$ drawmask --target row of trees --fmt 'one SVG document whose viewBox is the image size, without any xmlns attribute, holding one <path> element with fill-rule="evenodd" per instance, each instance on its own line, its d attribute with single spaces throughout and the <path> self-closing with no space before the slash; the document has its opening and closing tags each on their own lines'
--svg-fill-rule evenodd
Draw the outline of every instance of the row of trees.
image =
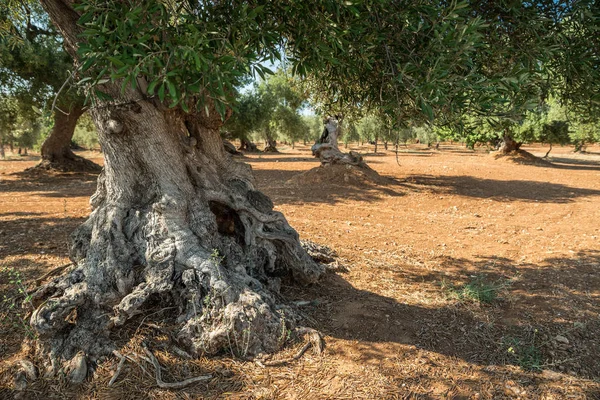
<svg viewBox="0 0 600 400">
<path fill-rule="evenodd" d="M 276 140 L 286 140 L 292 143 L 302 140 L 308 140 L 310 133 L 310 128 L 306 119 L 301 115 L 301 111 L 306 107 L 306 96 L 297 88 L 290 76 L 282 70 L 250 87 L 245 88 L 244 92 L 239 96 L 236 108 L 232 116 L 222 128 L 225 137 L 240 139 L 243 150 L 249 150 L 248 145 L 253 137 L 264 141 L 266 145 L 265 151 L 277 151 Z"/>
</svg>

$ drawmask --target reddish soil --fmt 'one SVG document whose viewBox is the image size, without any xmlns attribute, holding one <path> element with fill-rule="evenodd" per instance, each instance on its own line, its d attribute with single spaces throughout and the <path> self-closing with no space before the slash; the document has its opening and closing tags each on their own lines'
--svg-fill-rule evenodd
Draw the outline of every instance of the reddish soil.
<svg viewBox="0 0 600 400">
<path fill-rule="evenodd" d="M 303 237 L 335 249 L 348 272 L 329 273 L 320 283 L 307 288 L 283 288 L 288 301 L 312 301 L 302 308 L 309 325 L 323 331 L 327 345 L 323 356 L 308 354 L 292 364 L 264 369 L 255 364 L 224 357 L 188 361 L 163 351 L 156 352 L 165 369 L 164 380 L 173 380 L 207 372 L 216 373 L 211 381 L 176 391 L 162 390 L 134 364 L 128 364 L 113 387 L 107 385 L 119 360 L 109 359 L 99 365 L 93 378 L 79 387 L 69 387 L 60 380 L 39 379 L 22 393 L 14 391 L 9 371 L 22 352 L 20 344 L 29 331 L 17 315 L 25 312 L 11 307 L 18 295 L 19 284 L 9 282 L 17 271 L 26 288 L 47 271 L 67 262 L 68 234 L 89 215 L 88 199 L 95 189 L 95 175 L 29 175 L 19 173 L 37 162 L 37 157 L 0 160 L 0 296 L 6 296 L 1 309 L 0 360 L 0 398 L 128 398 L 189 399 L 193 398 L 326 399 L 362 398 L 477 399 L 600 399 L 600 148 L 589 148 L 587 154 L 574 154 L 570 148 L 554 148 L 547 163 L 533 163 L 526 157 L 496 159 L 482 150 L 473 152 L 455 145 L 442 145 L 439 152 L 417 145 L 373 155 L 372 147 L 352 148 L 365 154 L 367 163 L 385 179 L 378 180 L 328 171 L 326 177 L 297 179 L 298 175 L 318 165 L 307 147 L 283 148 L 280 154 L 251 154 L 243 158 L 253 166 L 258 184 Z M 487 305 L 460 295 L 462 285 L 482 281 L 499 296 Z M 160 348 L 161 334 L 137 321 L 129 330 L 137 332 L 124 350 L 137 348 L 142 337 Z M 293 354 L 302 345 L 296 342 L 274 359 Z M 534 146 L 524 148 L 538 156 L 545 154 L 545 148 Z M 84 154 L 100 164 L 97 152 Z"/>
</svg>

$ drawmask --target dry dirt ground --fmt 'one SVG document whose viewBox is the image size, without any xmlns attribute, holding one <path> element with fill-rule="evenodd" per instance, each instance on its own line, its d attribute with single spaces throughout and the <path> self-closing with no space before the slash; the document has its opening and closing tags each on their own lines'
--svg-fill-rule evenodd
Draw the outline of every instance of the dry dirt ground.
<svg viewBox="0 0 600 400">
<path fill-rule="evenodd" d="M 333 248 L 346 270 L 328 274 L 320 283 L 308 288 L 287 287 L 282 291 L 288 302 L 300 302 L 307 324 L 323 332 L 327 348 L 321 356 L 308 352 L 300 360 L 280 367 L 265 367 L 224 356 L 190 361 L 163 350 L 166 339 L 159 327 L 169 310 L 150 310 L 120 334 L 133 337 L 121 351 L 128 355 L 139 351 L 141 339 L 150 342 L 164 368 L 164 379 L 171 381 L 207 372 L 215 374 L 212 380 L 175 391 L 161 389 L 137 365 L 128 363 L 112 388 L 107 386 L 119 360 L 110 358 L 99 364 L 92 379 L 78 387 L 67 386 L 62 379 L 39 379 L 22 392 L 15 392 L 10 373 L 23 352 L 19 345 L 30 332 L 19 316 L 28 311 L 14 306 L 20 288 L 27 288 L 52 267 L 67 263 L 68 234 L 89 214 L 88 199 L 95 189 L 95 175 L 27 176 L 19 173 L 36 162 L 35 157 L 0 160 L 0 294 L 3 298 L 0 344 L 0 398 L 190 399 L 194 398 L 279 399 L 413 398 L 418 399 L 600 399 L 600 148 L 589 148 L 587 154 L 573 154 L 569 148 L 554 149 L 548 162 L 516 163 L 511 159 L 495 159 L 482 149 L 474 152 L 448 143 L 435 152 L 418 145 L 401 148 L 397 156 L 391 151 L 372 154 L 372 147 L 353 148 L 364 153 L 370 166 L 388 179 L 377 184 L 360 182 L 352 175 L 335 177 L 336 181 L 296 179 L 299 174 L 319 165 L 306 147 L 283 147 L 280 154 L 253 154 L 243 158 L 253 166 L 259 187 L 269 195 L 302 237 Z M 293 354 L 303 344 L 297 341 L 273 358 L 281 358 Z M 546 153 L 543 147 L 526 148 L 537 156 Z M 85 155 L 101 163 L 97 152 Z"/>
</svg>

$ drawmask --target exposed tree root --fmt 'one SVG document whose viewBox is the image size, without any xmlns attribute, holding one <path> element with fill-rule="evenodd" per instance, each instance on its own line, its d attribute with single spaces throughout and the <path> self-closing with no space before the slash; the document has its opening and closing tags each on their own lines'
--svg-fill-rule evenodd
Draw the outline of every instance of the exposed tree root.
<svg viewBox="0 0 600 400">
<path fill-rule="evenodd" d="M 108 384 L 109 387 L 113 385 L 116 381 L 121 372 L 124 365 L 126 361 L 126 358 L 122 355 L 116 351 L 112 353 L 114 354 L 121 359 L 120 360 L 116 370 L 114 374 L 111 378 Z"/>
<path fill-rule="evenodd" d="M 338 256 L 336 252 L 330 248 L 324 245 L 321 245 L 310 240 L 301 240 L 301 245 L 314 260 L 321 263 L 325 264 L 330 263 L 335 261 Z"/>
<path fill-rule="evenodd" d="M 194 377 L 178 382 L 169 383 L 162 380 L 161 366 L 158 361 L 154 355 L 147 347 L 148 346 L 143 345 L 144 352 L 146 353 L 149 358 L 155 369 L 155 377 L 157 385 L 161 388 L 170 389 L 179 389 L 187 386 L 194 383 L 208 380 L 212 379 L 212 375 L 208 374 Z"/>
<path fill-rule="evenodd" d="M 321 245 L 310 240 L 301 240 L 301 245 L 311 257 L 311 258 L 319 263 L 323 264 L 328 272 L 347 272 L 350 270 L 339 257 L 335 251 L 325 245 Z"/>
<path fill-rule="evenodd" d="M 28 383 L 35 381 L 38 377 L 38 372 L 34 364 L 30 360 L 26 359 L 20 359 L 15 364 L 16 368 L 16 372 L 13 376 L 13 386 L 17 391 L 21 391 L 26 389 Z"/>
<path fill-rule="evenodd" d="M 301 246 L 298 235 L 267 196 L 256 190 L 251 167 L 236 161 L 225 152 L 219 132 L 223 120 L 216 110 L 195 115 L 174 113 L 132 94 L 132 106 L 97 107 L 90 110 L 97 126 L 105 157 L 104 169 L 98 178 L 97 190 L 90 200 L 93 212 L 73 234 L 70 255 L 74 268 L 42 285 L 31 297 L 35 308 L 29 321 L 38 337 L 36 355 L 49 376 L 67 372 L 73 381 L 80 381 L 102 357 L 113 354 L 118 347 L 115 333 L 135 317 L 154 307 L 174 307 L 169 319 L 170 333 L 178 346 L 194 357 L 227 352 L 244 359 L 258 354 L 276 352 L 286 343 L 281 333 L 297 327 L 301 318 L 297 310 L 280 302 L 278 293 L 282 284 L 313 284 L 325 273 L 325 267 L 313 260 Z M 162 381 L 157 374 L 157 382 L 165 387 L 178 387 Z M 120 88 L 114 86 L 114 97 L 122 96 Z"/>
<path fill-rule="evenodd" d="M 314 349 L 316 354 L 321 354 L 324 350 L 324 343 L 321 333 L 311 328 L 301 327 L 297 328 L 295 333 L 299 336 L 307 334 L 308 335 L 308 339 L 304 346 L 293 356 L 291 357 L 279 360 L 269 360 L 263 361 L 257 360 L 256 362 L 259 366 L 263 367 L 272 366 L 280 366 L 297 360 L 312 346 Z"/>
<path fill-rule="evenodd" d="M 250 152 L 254 153 L 256 152 L 260 152 L 260 151 L 256 145 L 256 144 L 250 141 L 245 139 L 241 139 L 241 144 L 238 150 L 245 152 Z"/>
<path fill-rule="evenodd" d="M 72 236 L 71 257 L 76 265 L 72 270 L 42 285 L 31 297 L 36 308 L 31 317 L 31 325 L 39 336 L 37 356 L 47 361 L 45 368 L 49 376 L 67 368 L 73 382 L 80 381 L 100 357 L 117 350 L 111 333 L 148 308 L 156 305 L 174 307 L 171 333 L 177 344 L 193 357 L 226 351 L 243 358 L 257 354 L 277 351 L 283 344 L 280 331 L 295 328 L 300 318 L 293 309 L 275 300 L 282 282 L 314 283 L 326 270 L 313 260 L 300 245 L 298 236 L 268 198 L 254 189 L 250 169 L 234 162 L 220 166 L 192 151 L 187 169 L 189 183 L 173 182 L 170 175 L 161 185 L 172 187 L 169 195 L 152 187 L 156 182 L 145 182 L 146 190 L 131 191 L 136 203 L 125 206 L 107 201 L 110 185 L 103 173 L 98 180 L 98 190 L 90 201 L 94 209 L 89 219 Z M 161 172 L 134 173 L 123 169 L 137 179 L 147 176 L 159 176 Z M 162 169 L 167 170 L 177 160 L 170 156 Z M 148 149 L 155 154 L 162 154 L 158 149 Z"/>
<path fill-rule="evenodd" d="M 313 145 L 311 149 L 314 156 L 320 159 L 322 166 L 337 164 L 359 166 L 366 166 L 361 155 L 358 153 L 352 151 L 348 153 L 343 153 L 335 146 L 329 143 L 318 143 Z"/>
</svg>

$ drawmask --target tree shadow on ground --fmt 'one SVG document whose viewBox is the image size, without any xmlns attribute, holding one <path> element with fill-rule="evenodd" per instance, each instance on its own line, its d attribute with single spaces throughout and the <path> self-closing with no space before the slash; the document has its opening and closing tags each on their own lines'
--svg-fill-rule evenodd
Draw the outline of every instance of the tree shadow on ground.
<svg viewBox="0 0 600 400">
<path fill-rule="evenodd" d="M 0 180 L 0 193 L 8 193 L 13 192 L 17 193 L 34 192 L 39 192 L 42 196 L 54 197 L 92 196 L 96 188 L 97 174 L 85 173 L 70 173 L 51 175 L 38 174 L 30 175 L 23 173 L 15 173 L 11 175 L 20 177 L 18 179 L 4 180 Z"/>
<path fill-rule="evenodd" d="M 520 305 L 532 301 L 520 289 L 525 288 L 530 292 L 537 289 L 526 285 L 539 283 L 547 296 L 563 285 L 574 289 L 570 296 L 584 298 L 585 288 L 576 286 L 587 281 L 587 274 L 573 281 L 556 278 L 584 272 L 594 274 L 593 280 L 585 283 L 592 289 L 598 290 L 600 251 L 580 252 L 575 259 L 557 257 L 549 258 L 538 264 L 517 264 L 509 258 L 481 258 L 476 262 L 448 257 L 443 261 L 449 272 L 439 275 L 458 282 L 469 278 L 475 270 L 484 270 L 494 279 L 507 279 L 518 272 L 520 278 L 511 285 L 505 299 L 488 306 L 452 300 L 443 305 L 411 304 L 400 302 L 396 299 L 354 287 L 340 275 L 327 274 L 321 282 L 306 288 L 284 287 L 284 296 L 289 300 L 316 300 L 314 304 L 302 309 L 310 325 L 321 330 L 330 342 L 323 360 L 334 365 L 349 357 L 364 368 L 374 366 L 386 376 L 390 397 L 414 396 L 425 399 L 436 399 L 456 388 L 468 399 L 475 393 L 486 393 L 493 398 L 515 397 L 519 393 L 534 397 L 540 388 L 561 398 L 574 394 L 596 398 L 598 385 L 584 378 L 597 379 L 600 372 L 598 363 L 599 345 L 595 336 L 600 327 L 595 304 L 596 316 L 585 320 L 571 312 L 562 319 L 540 318 L 527 309 L 514 318 L 515 311 Z M 240 371 L 223 375 L 218 371 L 229 368 L 227 357 L 221 361 L 217 358 L 214 362 L 221 369 L 197 371 L 198 366 L 182 367 L 187 362 L 171 359 L 162 362 L 167 371 L 182 368 L 187 376 L 210 372 L 216 377 L 205 385 L 190 386 L 177 392 L 182 396 L 241 394 L 257 388 L 257 382 L 243 378 L 254 374 L 237 362 Z M 123 382 L 140 379 L 133 389 L 122 383 L 109 389 L 105 382 L 86 381 L 84 388 L 96 385 L 96 389 L 110 397 L 111 393 L 143 396 L 144 391 L 155 390 L 153 380 L 143 376 L 133 365 L 124 372 Z M 388 265 L 389 270 L 398 272 L 397 281 L 422 282 L 424 276 L 430 276 L 424 281 L 436 284 L 428 271 L 412 271 L 399 265 Z M 544 373 L 517 368 L 529 362 L 529 353 L 523 353 L 531 345 L 539 352 Z M 293 364 L 261 371 L 273 374 L 273 383 L 284 384 L 289 378 L 282 378 L 281 371 L 297 371 L 298 366 Z M 76 388 L 53 388 L 68 397 L 81 398 L 84 394 Z M 577 367 L 560 362 L 574 358 L 583 368 L 561 371 L 560 366 Z M 560 334 L 569 340 L 569 345 L 552 346 L 552 338 Z M 145 328 L 154 349 L 158 349 L 151 328 Z M 140 316 L 141 322 L 135 321 L 131 328 L 138 331 L 146 316 Z M 352 346 L 339 346 L 335 339 L 351 342 Z M 15 394 L 6 388 L 1 394 Z M 512 319 L 502 317 L 507 312 L 512 315 Z M 552 287 L 542 286 L 551 281 Z M 306 379 L 300 375 L 293 379 Z"/>
<path fill-rule="evenodd" d="M 23 155 L 14 154 L 10 156 L 9 156 L 5 159 L 0 159 L 0 163 L 5 162 L 18 162 L 25 161 L 29 162 L 34 161 L 38 161 L 42 158 L 41 157 L 33 155 L 21 156 Z"/>
<path fill-rule="evenodd" d="M 409 156 L 414 157 L 414 156 L 423 157 L 430 157 L 435 155 L 437 153 L 435 153 L 431 151 L 408 150 L 401 149 L 397 152 L 399 157 L 405 156 Z M 395 152 L 391 151 L 393 152 L 395 156 Z"/>
<path fill-rule="evenodd" d="M 302 204 L 319 203 L 334 204 L 350 200 L 355 201 L 373 202 L 385 197 L 395 197 L 404 195 L 403 189 L 404 185 L 396 179 L 384 176 L 387 184 L 379 184 L 368 181 L 361 181 L 359 185 L 345 183 L 342 179 L 338 181 L 316 182 L 310 185 L 300 185 L 286 184 L 289 180 L 302 173 L 297 171 L 271 170 L 254 170 L 254 174 L 260 190 L 266 194 L 277 204 Z"/>
<path fill-rule="evenodd" d="M 558 157 L 550 156 L 548 161 L 552 161 L 550 167 L 558 169 L 579 170 L 600 171 L 600 163 L 592 160 L 587 160 L 575 158 L 563 157 Z"/>
<path fill-rule="evenodd" d="M 69 235 L 80 225 L 84 222 L 85 218 L 80 218 L 66 217 L 62 218 L 44 217 L 33 217 L 31 218 L 24 217 L 20 218 L 1 221 L 0 230 L 0 262 L 7 257 L 28 254 L 64 257 L 68 256 Z"/>
<path fill-rule="evenodd" d="M 447 153 L 464 155 L 473 156 L 478 156 L 487 153 L 489 149 L 481 148 L 476 148 L 475 150 L 467 148 L 463 146 L 449 145 L 440 145 L 439 150 L 440 153 Z"/>
<path fill-rule="evenodd" d="M 599 196 L 600 190 L 572 187 L 562 184 L 536 181 L 506 180 L 486 179 L 469 176 L 443 176 L 421 175 L 412 175 L 405 179 L 406 183 L 416 189 L 427 189 L 434 194 L 451 194 L 469 197 L 492 199 L 498 201 L 533 201 L 553 203 L 569 203 L 580 197 Z"/>
<path fill-rule="evenodd" d="M 0 212 L 0 217 L 24 217 L 35 216 L 44 215 L 44 213 L 38 212 Z"/>
<path fill-rule="evenodd" d="M 452 282 L 458 287 L 473 279 L 474 274 L 484 274 L 488 282 L 504 282 L 499 299 L 488 305 L 452 297 L 443 306 L 402 303 L 393 298 L 355 288 L 339 275 L 329 274 L 318 284 L 306 290 L 291 289 L 289 295 L 295 300 L 317 300 L 318 305 L 305 310 L 311 319 L 316 320 L 320 329 L 329 336 L 351 341 L 358 340 L 364 362 L 373 362 L 394 356 L 382 343 L 398 344 L 458 358 L 470 363 L 485 365 L 502 365 L 531 366 L 565 372 L 577 376 L 596 379 L 600 378 L 600 344 L 596 335 L 600 328 L 600 251 L 589 251 L 577 254 L 574 258 L 551 257 L 538 264 L 526 264 L 503 258 L 483 258 L 475 262 L 448 257 L 441 263 L 445 270 L 434 277 L 427 270 L 422 274 L 398 265 L 387 268 L 396 273 L 395 280 L 398 284 L 409 281 L 425 283 L 429 290 L 437 290 L 444 295 L 443 280 Z M 568 343 L 554 340 L 558 335 L 562 336 Z"/>
</svg>

